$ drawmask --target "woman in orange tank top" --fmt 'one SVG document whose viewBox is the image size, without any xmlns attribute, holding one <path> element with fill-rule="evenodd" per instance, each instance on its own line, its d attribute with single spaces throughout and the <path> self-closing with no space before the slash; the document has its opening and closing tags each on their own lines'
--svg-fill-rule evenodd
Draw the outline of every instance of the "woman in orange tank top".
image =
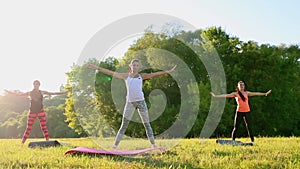
<svg viewBox="0 0 300 169">
<path fill-rule="evenodd" d="M 246 128 L 248 132 L 249 137 L 250 137 L 252 142 L 254 142 L 254 137 L 252 133 L 250 115 L 250 108 L 248 100 L 249 95 L 250 96 L 266 96 L 271 93 L 271 90 L 265 93 L 258 92 L 254 92 L 246 91 L 245 87 L 245 83 L 243 81 L 239 81 L 235 92 L 228 94 L 215 95 L 212 91 L 211 94 L 213 97 L 222 98 L 235 98 L 235 99 L 237 103 L 237 107 L 234 122 L 234 127 L 232 133 L 232 139 L 235 140 L 237 132 L 239 128 L 241 122 L 244 120 Z"/>
</svg>

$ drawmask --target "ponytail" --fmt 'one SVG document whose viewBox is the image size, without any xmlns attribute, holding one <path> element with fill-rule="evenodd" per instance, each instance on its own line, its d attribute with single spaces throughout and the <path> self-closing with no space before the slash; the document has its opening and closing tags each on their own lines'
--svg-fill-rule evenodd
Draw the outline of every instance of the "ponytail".
<svg viewBox="0 0 300 169">
<path fill-rule="evenodd" d="M 246 100 L 245 96 L 242 94 L 242 92 L 237 89 L 237 91 L 242 100 L 245 102 Z"/>
<path fill-rule="evenodd" d="M 240 88 L 236 87 L 236 92 L 237 90 L 238 94 L 245 103 L 246 99 L 245 97 L 239 89 Z M 240 83 L 244 83 L 245 84 L 243 81 L 239 81 L 238 84 Z"/>
</svg>

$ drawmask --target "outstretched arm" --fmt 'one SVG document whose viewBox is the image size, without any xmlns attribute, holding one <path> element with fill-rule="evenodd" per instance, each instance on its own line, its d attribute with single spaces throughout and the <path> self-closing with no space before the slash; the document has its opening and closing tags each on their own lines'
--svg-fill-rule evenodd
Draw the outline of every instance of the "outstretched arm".
<svg viewBox="0 0 300 169">
<path fill-rule="evenodd" d="M 58 95 L 67 94 L 68 92 L 69 91 L 55 92 L 42 91 L 42 94 L 49 95 Z"/>
<path fill-rule="evenodd" d="M 11 94 L 17 96 L 29 96 L 29 93 L 31 92 L 25 92 L 27 93 L 13 91 L 4 90 L 6 93 Z"/>
<path fill-rule="evenodd" d="M 271 90 L 267 91 L 266 93 L 258 92 L 247 92 L 248 94 L 248 96 L 268 96 L 271 92 Z"/>
<path fill-rule="evenodd" d="M 224 94 L 216 95 L 212 92 L 209 93 L 214 97 L 219 98 L 232 98 L 236 97 L 236 93 L 235 92 L 228 94 Z"/>
<path fill-rule="evenodd" d="M 165 71 L 161 71 L 153 73 L 149 73 L 148 75 L 148 73 L 142 74 L 142 76 L 143 80 L 152 78 L 158 76 L 171 73 L 172 72 L 175 70 L 177 65 L 175 65 L 172 69 Z"/>
<path fill-rule="evenodd" d="M 125 79 L 129 76 L 128 75 L 127 73 L 120 73 L 114 72 L 110 70 L 104 68 L 91 64 L 90 63 L 87 67 L 91 69 L 94 69 L 99 71 L 105 74 L 115 77 L 123 79 Z"/>
</svg>

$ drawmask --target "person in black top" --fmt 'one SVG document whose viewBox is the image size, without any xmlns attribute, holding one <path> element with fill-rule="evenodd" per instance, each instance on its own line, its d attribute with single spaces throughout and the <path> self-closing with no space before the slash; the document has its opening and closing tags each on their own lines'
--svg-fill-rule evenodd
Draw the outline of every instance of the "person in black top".
<svg viewBox="0 0 300 169">
<path fill-rule="evenodd" d="M 39 89 L 40 85 L 40 81 L 36 80 L 33 83 L 34 87 L 32 91 L 26 92 L 25 93 L 8 91 L 6 90 L 7 93 L 13 94 L 19 96 L 24 96 L 29 97 L 30 101 L 30 109 L 27 120 L 27 126 L 22 139 L 22 144 L 24 144 L 27 139 L 28 138 L 31 131 L 36 118 L 38 118 L 40 123 L 41 128 L 43 132 L 44 136 L 46 140 L 49 140 L 49 135 L 46 124 L 46 117 L 45 112 L 43 108 L 43 96 L 46 95 L 50 95 L 48 96 L 54 95 L 58 95 L 65 94 L 69 91 L 57 92 L 52 92 L 44 91 Z"/>
</svg>

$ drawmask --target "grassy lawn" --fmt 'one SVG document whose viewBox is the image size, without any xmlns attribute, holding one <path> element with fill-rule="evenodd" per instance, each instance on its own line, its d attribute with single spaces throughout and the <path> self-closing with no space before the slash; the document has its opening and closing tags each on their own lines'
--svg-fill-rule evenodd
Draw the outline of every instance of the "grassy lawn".
<svg viewBox="0 0 300 169">
<path fill-rule="evenodd" d="M 28 139 L 25 145 L 21 145 L 20 139 L 0 139 L 0 168 L 36 168 L 40 169 L 45 168 L 58 168 L 60 169 L 69 168 L 157 168 L 173 169 L 174 168 L 263 168 L 300 168 L 300 138 L 296 137 L 278 137 L 274 138 L 256 138 L 255 146 L 240 146 L 220 145 L 216 144 L 215 139 L 200 140 L 199 138 L 191 139 L 169 140 L 157 140 L 158 145 L 162 145 L 168 149 L 167 153 L 163 154 L 157 151 L 151 153 L 143 156 L 127 157 L 113 156 L 95 155 L 73 154 L 63 154 L 68 150 L 75 147 L 81 146 L 102 149 L 89 138 L 71 139 L 55 139 L 62 143 L 68 143 L 69 145 L 55 147 L 41 148 L 29 148 L 28 143 L 32 141 L 41 141 L 44 139 Z M 133 149 L 146 148 L 150 145 L 146 139 L 145 142 L 124 139 L 121 142 L 119 149 Z M 108 140 L 106 144 L 105 140 L 100 144 L 104 147 L 109 146 L 112 140 Z M 178 142 L 175 147 L 168 147 L 169 142 Z M 245 141 L 250 140 L 241 138 L 240 141 Z"/>
</svg>

